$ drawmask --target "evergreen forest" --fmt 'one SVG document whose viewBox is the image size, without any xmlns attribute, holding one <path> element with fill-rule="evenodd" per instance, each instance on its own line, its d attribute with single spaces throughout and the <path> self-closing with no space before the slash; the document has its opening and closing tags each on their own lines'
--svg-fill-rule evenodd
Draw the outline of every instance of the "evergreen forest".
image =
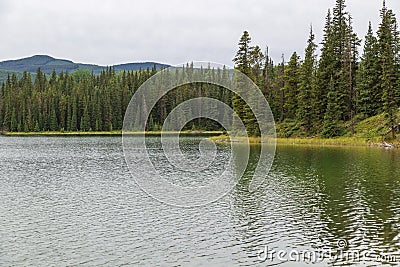
<svg viewBox="0 0 400 267">
<path fill-rule="evenodd" d="M 273 61 L 266 46 L 252 45 L 250 34 L 245 30 L 239 40 L 237 53 L 233 58 L 235 68 L 250 77 L 263 93 L 271 108 L 277 125 L 278 136 L 286 137 L 297 136 L 314 136 L 331 137 L 357 134 L 357 124 L 375 116 L 383 116 L 385 124 L 381 126 L 393 139 L 399 130 L 400 84 L 400 37 L 395 14 L 384 2 L 380 14 L 381 20 L 375 30 L 370 22 L 368 31 L 363 40 L 354 32 L 352 17 L 346 9 L 345 0 L 336 0 L 335 6 L 327 12 L 321 44 L 316 42 L 316 37 L 311 26 L 302 59 L 296 51 L 286 60 L 284 56 L 277 62 Z M 145 81 L 157 72 L 156 66 L 136 71 L 117 71 L 111 67 L 96 74 L 86 70 L 46 74 L 39 69 L 34 76 L 26 72 L 20 77 L 11 73 L 0 88 L 0 130 L 14 132 L 73 131 L 113 131 L 122 129 L 125 111 L 133 94 Z M 255 136 L 259 134 L 257 123 L 251 111 L 240 97 L 226 89 L 207 84 L 188 84 L 169 93 L 163 97 L 152 111 L 147 124 L 147 130 L 152 131 L 160 130 L 165 119 L 170 111 L 180 103 L 194 97 L 205 96 L 218 99 L 232 107 L 243 120 L 250 135 Z M 206 130 L 221 130 L 219 123 L 203 119 L 188 123 L 187 129 Z M 205 68 L 200 71 L 215 81 L 232 78 L 228 69 Z M 181 70 L 182 78 L 193 73 L 193 65 L 187 64 Z"/>
</svg>

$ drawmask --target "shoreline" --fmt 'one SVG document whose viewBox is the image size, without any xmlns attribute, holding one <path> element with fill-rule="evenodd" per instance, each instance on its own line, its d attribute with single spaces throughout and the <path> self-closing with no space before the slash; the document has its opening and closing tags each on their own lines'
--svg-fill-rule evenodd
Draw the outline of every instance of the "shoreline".
<svg viewBox="0 0 400 267">
<path fill-rule="evenodd" d="M 46 132 L 7 132 L 1 135 L 0 136 L 10 137 L 14 136 L 15 137 L 25 137 L 44 136 L 115 136 L 122 135 L 122 131 L 111 131 L 91 132 L 63 132 L 53 131 L 50 131 Z"/>
<path fill-rule="evenodd" d="M 384 142 L 381 137 L 366 138 L 364 137 L 345 137 L 327 138 L 315 137 L 313 138 L 276 138 L 276 144 L 279 145 L 308 146 L 319 146 L 321 147 L 326 146 L 349 147 L 378 147 L 391 149 L 392 148 L 400 148 L 400 140 L 395 140 L 395 142 Z M 9 137 L 79 137 L 102 136 L 123 136 L 122 131 L 110 131 L 88 132 L 66 132 L 51 131 L 47 132 L 10 132 L 2 133 L 0 136 Z M 182 132 L 166 132 L 163 134 L 167 134 L 175 135 L 179 133 L 182 136 L 206 136 L 215 143 L 229 143 L 230 141 L 229 137 L 225 135 L 221 135 L 222 131 L 184 131 Z M 249 137 L 249 144 L 259 144 L 261 141 L 260 137 Z M 146 135 L 155 136 L 159 136 L 163 133 L 160 131 L 151 131 L 143 133 Z M 144 132 L 133 132 L 131 133 L 124 133 L 124 135 L 140 135 Z M 240 143 L 240 140 L 235 141 Z"/>
<path fill-rule="evenodd" d="M 123 135 L 122 131 L 108 131 L 76 132 L 72 132 L 50 131 L 45 132 L 10 132 L 2 133 L 0 136 L 9 137 L 24 137 L 47 136 L 61 136 L 59 137 L 68 136 L 72 136 L 70 137 L 77 136 L 121 136 Z M 221 135 L 223 133 L 220 131 L 182 131 L 180 132 L 164 132 L 164 134 L 171 135 L 179 134 L 183 136 L 213 136 L 213 137 Z M 147 135 L 152 135 L 157 136 L 163 133 L 160 131 L 150 131 L 148 132 L 132 132 L 124 133 L 124 135 L 140 135 L 144 134 Z"/>
<path fill-rule="evenodd" d="M 393 142 L 387 142 L 383 141 L 381 137 L 366 138 L 362 137 L 348 137 L 326 138 L 314 137 L 316 138 L 276 138 L 276 145 L 308 146 L 317 146 L 321 147 L 328 146 L 335 147 L 377 147 L 390 149 L 395 148 L 400 148 L 400 142 L 398 139 Z M 229 143 L 229 136 L 215 136 L 210 138 L 213 141 L 217 143 Z M 249 144 L 256 144 L 261 142 L 261 139 L 258 137 L 249 137 Z"/>
</svg>

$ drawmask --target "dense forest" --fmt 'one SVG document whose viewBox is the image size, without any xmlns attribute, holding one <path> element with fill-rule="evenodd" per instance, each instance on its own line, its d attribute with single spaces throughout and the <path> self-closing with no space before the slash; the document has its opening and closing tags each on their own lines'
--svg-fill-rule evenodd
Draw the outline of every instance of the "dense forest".
<svg viewBox="0 0 400 267">
<path fill-rule="evenodd" d="M 0 124 L 6 130 L 14 132 L 65 131 L 106 131 L 121 130 L 126 109 L 133 95 L 144 81 L 156 73 L 156 65 L 151 70 L 125 71 L 117 73 L 114 68 L 109 68 L 98 75 L 91 73 L 87 70 L 79 70 L 70 74 L 62 73 L 58 75 L 54 72 L 49 78 L 38 69 L 33 82 L 29 73 L 25 73 L 19 81 L 15 75 L 11 75 L 1 89 L 0 94 Z M 160 130 L 168 114 L 179 104 L 189 99 L 200 96 L 218 99 L 229 105 L 232 97 L 229 89 L 219 88 L 211 84 L 194 84 L 185 85 L 175 89 L 163 97 L 152 111 L 148 120 L 147 130 Z M 210 75 L 210 81 L 216 82 L 220 79 L 230 80 L 229 70 L 225 68 L 216 70 L 210 68 L 201 70 L 203 76 Z M 190 129 L 198 129 L 213 130 L 221 128 L 219 124 L 210 120 L 200 119 L 186 125 Z M 184 78 L 194 72 L 193 65 L 188 64 L 182 68 L 165 70 L 165 72 L 175 71 Z M 144 107 L 138 106 L 138 110 Z"/>
<path fill-rule="evenodd" d="M 329 9 L 326 19 L 323 38 L 320 50 L 321 54 L 317 58 L 317 46 L 314 34 L 311 28 L 305 52 L 305 56 L 302 61 L 295 51 L 287 64 L 282 56 L 282 62 L 275 65 L 268 55 L 268 50 L 263 54 L 260 46 L 250 46 L 251 39 L 248 32 L 244 32 L 239 42 L 239 49 L 234 60 L 236 68 L 251 77 L 263 91 L 270 105 L 277 123 L 278 133 L 289 136 L 297 130 L 309 136 L 319 134 L 326 137 L 340 136 L 347 133 L 355 134 L 355 123 L 366 118 L 382 113 L 387 117 L 388 127 L 392 129 L 393 138 L 395 134 L 395 127 L 398 123 L 397 112 L 400 105 L 400 44 L 396 18 L 392 10 L 388 9 L 384 3 L 381 12 L 381 22 L 375 36 L 370 22 L 365 39 L 363 53 L 360 60 L 358 51 L 361 41 L 353 31 L 351 15 L 346 11 L 345 0 L 337 0 L 332 12 Z M 244 110 L 245 105 L 234 97 L 233 106 L 236 111 Z M 252 114 L 244 114 L 251 121 Z"/>
<path fill-rule="evenodd" d="M 258 45 L 252 47 L 250 34 L 246 30 L 239 41 L 239 48 L 233 60 L 236 68 L 251 78 L 259 87 L 268 101 L 277 123 L 278 134 L 288 137 L 292 135 L 332 137 L 356 133 L 355 125 L 360 121 L 378 114 L 385 114 L 388 128 L 392 128 L 392 134 L 394 138 L 399 120 L 397 116 L 400 103 L 400 38 L 395 14 L 384 3 L 380 12 L 381 21 L 375 34 L 370 22 L 364 41 L 363 53 L 359 55 L 361 41 L 352 28 L 352 16 L 346 11 L 345 0 L 337 0 L 334 7 L 326 16 L 323 39 L 319 50 L 311 27 L 303 59 L 295 51 L 286 63 L 284 57 L 276 64 L 269 55 L 268 48 L 264 50 Z M 84 70 L 72 72 L 46 75 L 38 68 L 34 79 L 27 72 L 20 78 L 10 74 L 0 91 L 0 125 L 4 131 L 105 131 L 118 130 L 122 128 L 124 114 L 130 99 L 143 82 L 156 73 L 156 68 L 146 70 L 117 72 L 111 67 L 97 75 Z M 191 84 L 175 90 L 164 97 L 152 111 L 147 125 L 148 130 L 159 130 L 168 113 L 178 104 L 185 100 L 199 96 L 206 96 L 216 98 L 231 106 L 241 117 L 251 135 L 259 135 L 257 123 L 251 111 L 241 99 L 227 90 L 210 85 Z M 220 124 L 205 120 L 197 120 L 187 125 L 188 129 L 220 130 Z M 227 69 L 209 69 L 199 70 L 210 75 L 215 80 L 232 78 Z M 194 66 L 185 65 L 181 71 L 181 76 L 190 75 Z"/>
</svg>

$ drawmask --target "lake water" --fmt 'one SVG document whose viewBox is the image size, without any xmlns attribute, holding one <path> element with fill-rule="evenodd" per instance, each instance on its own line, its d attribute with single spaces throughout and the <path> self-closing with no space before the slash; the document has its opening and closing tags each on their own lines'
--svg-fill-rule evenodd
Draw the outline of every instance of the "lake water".
<svg viewBox="0 0 400 267">
<path fill-rule="evenodd" d="M 195 209 L 179 208 L 160 203 L 141 191 L 133 180 L 126 165 L 120 137 L 30 137 L 0 137 L 0 266 L 7 266 L 189 266 L 307 266 L 315 260 L 314 266 L 340 265 L 365 266 L 400 265 L 400 151 L 369 148 L 332 148 L 293 146 L 278 146 L 273 166 L 263 186 L 253 193 L 247 191 L 252 169 L 260 151 L 257 146 L 252 147 L 249 167 L 243 178 L 231 192 L 217 202 Z M 230 147 L 226 145 L 219 145 L 218 152 L 223 159 Z M 218 162 L 213 171 L 201 173 L 210 179 L 217 172 Z M 312 256 L 324 254 L 324 262 Z M 162 150 L 153 149 L 152 153 L 156 155 Z M 158 167 L 162 168 L 163 161 L 157 161 Z M 190 147 L 190 137 L 185 145 Z"/>
</svg>

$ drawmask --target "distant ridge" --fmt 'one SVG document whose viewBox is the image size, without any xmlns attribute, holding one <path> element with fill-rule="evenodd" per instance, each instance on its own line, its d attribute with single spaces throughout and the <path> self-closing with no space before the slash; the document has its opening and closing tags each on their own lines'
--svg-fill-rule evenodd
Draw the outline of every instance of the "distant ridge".
<svg viewBox="0 0 400 267">
<path fill-rule="evenodd" d="M 97 74 L 98 74 L 107 67 L 93 64 L 76 63 L 70 60 L 53 58 L 53 57 L 46 55 L 35 55 L 30 57 L 13 60 L 9 60 L 0 62 L 0 81 L 3 81 L 6 76 L 10 73 L 16 73 L 19 77 L 24 71 L 32 73 L 36 73 L 37 69 L 40 67 L 42 72 L 47 74 L 51 74 L 54 69 L 57 73 L 69 71 L 70 72 L 80 69 L 88 70 Z M 134 62 L 132 63 L 128 63 L 116 65 L 111 66 L 117 71 L 133 71 L 141 69 L 153 68 L 154 64 L 156 66 L 157 70 L 168 67 L 170 65 L 153 62 Z"/>
</svg>

